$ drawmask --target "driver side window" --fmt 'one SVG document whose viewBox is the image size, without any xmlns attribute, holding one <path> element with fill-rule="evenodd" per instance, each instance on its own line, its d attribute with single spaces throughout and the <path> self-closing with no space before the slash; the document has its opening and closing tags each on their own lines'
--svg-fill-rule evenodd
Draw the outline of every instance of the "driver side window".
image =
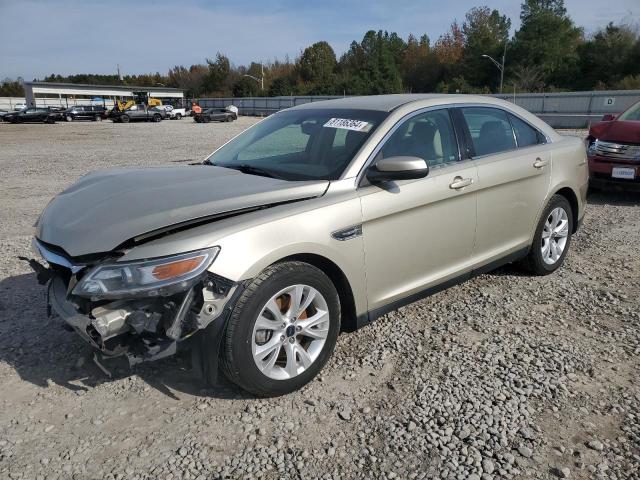
<svg viewBox="0 0 640 480">
<path fill-rule="evenodd" d="M 405 121 L 389 138 L 381 150 L 382 158 L 397 156 L 412 156 L 424 159 L 431 168 L 458 161 L 459 157 L 456 137 L 448 109 L 440 109 L 419 114 Z"/>
<path fill-rule="evenodd" d="M 243 161 L 254 160 L 271 157 L 301 155 L 306 151 L 310 136 L 308 128 L 303 128 L 302 124 L 291 124 L 278 129 L 268 134 L 254 142 L 238 154 L 237 161 Z"/>
</svg>

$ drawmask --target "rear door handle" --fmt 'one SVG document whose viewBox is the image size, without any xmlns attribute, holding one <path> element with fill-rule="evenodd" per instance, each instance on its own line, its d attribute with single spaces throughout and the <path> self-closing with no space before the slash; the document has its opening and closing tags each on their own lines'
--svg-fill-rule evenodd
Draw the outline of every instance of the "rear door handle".
<svg viewBox="0 0 640 480">
<path fill-rule="evenodd" d="M 540 159 L 541 158 L 536 158 L 535 162 L 533 164 L 534 167 L 538 169 L 540 169 L 548 165 L 548 161 Z"/>
<path fill-rule="evenodd" d="M 458 190 L 468 186 L 472 184 L 474 179 L 470 178 L 463 178 L 459 176 L 456 176 L 453 180 L 453 182 L 448 186 L 452 189 L 454 189 Z"/>
</svg>

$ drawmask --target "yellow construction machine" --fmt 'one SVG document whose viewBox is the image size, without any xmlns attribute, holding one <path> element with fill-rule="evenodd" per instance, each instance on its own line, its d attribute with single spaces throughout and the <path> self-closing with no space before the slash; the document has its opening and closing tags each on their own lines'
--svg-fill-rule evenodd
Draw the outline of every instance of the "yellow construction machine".
<svg viewBox="0 0 640 480">
<path fill-rule="evenodd" d="M 133 92 L 134 99 L 126 101 L 126 102 L 118 100 L 116 102 L 115 109 L 119 111 L 123 111 L 129 108 L 134 105 L 139 104 L 145 104 L 150 107 L 157 106 L 161 106 L 163 102 L 159 99 L 153 98 L 149 96 L 148 92 Z"/>
</svg>

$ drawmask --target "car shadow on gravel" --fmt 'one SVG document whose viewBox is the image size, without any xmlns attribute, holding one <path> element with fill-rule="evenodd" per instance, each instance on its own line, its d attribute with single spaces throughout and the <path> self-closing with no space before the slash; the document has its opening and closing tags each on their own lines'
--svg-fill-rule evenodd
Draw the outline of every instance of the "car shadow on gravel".
<svg viewBox="0 0 640 480">
<path fill-rule="evenodd" d="M 102 363 L 113 374 L 111 379 L 93 363 L 93 350 L 75 334 L 64 329 L 62 321 L 57 318 L 47 319 L 46 308 L 46 289 L 38 285 L 34 274 L 23 274 L 0 279 L 0 364 L 6 364 L 16 372 L 20 379 L 42 388 L 47 388 L 53 383 L 81 395 L 103 384 L 124 382 L 129 377 L 136 375 L 151 387 L 171 398 L 178 399 L 177 392 L 198 396 L 226 399 L 235 399 L 247 396 L 220 374 L 219 385 L 210 388 L 192 367 L 189 352 L 160 361 L 142 364 L 129 369 L 126 359 L 114 359 Z"/>
</svg>

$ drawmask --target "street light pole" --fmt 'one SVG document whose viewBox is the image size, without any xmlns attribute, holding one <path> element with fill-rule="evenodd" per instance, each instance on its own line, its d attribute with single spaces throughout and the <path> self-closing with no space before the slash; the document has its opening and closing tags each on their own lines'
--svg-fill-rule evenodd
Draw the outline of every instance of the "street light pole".
<svg viewBox="0 0 640 480">
<path fill-rule="evenodd" d="M 506 56 L 506 47 L 507 45 L 505 41 L 502 59 L 502 63 L 500 63 L 490 56 L 485 54 L 482 55 L 482 58 L 487 58 L 499 69 L 500 73 L 500 95 L 503 91 L 504 73 L 505 64 Z"/>
<path fill-rule="evenodd" d="M 261 76 L 260 78 L 247 74 L 242 75 L 245 77 L 248 77 L 254 80 L 259 83 L 261 87 L 261 91 L 264 91 L 264 71 L 263 64 L 261 64 Z"/>
</svg>

